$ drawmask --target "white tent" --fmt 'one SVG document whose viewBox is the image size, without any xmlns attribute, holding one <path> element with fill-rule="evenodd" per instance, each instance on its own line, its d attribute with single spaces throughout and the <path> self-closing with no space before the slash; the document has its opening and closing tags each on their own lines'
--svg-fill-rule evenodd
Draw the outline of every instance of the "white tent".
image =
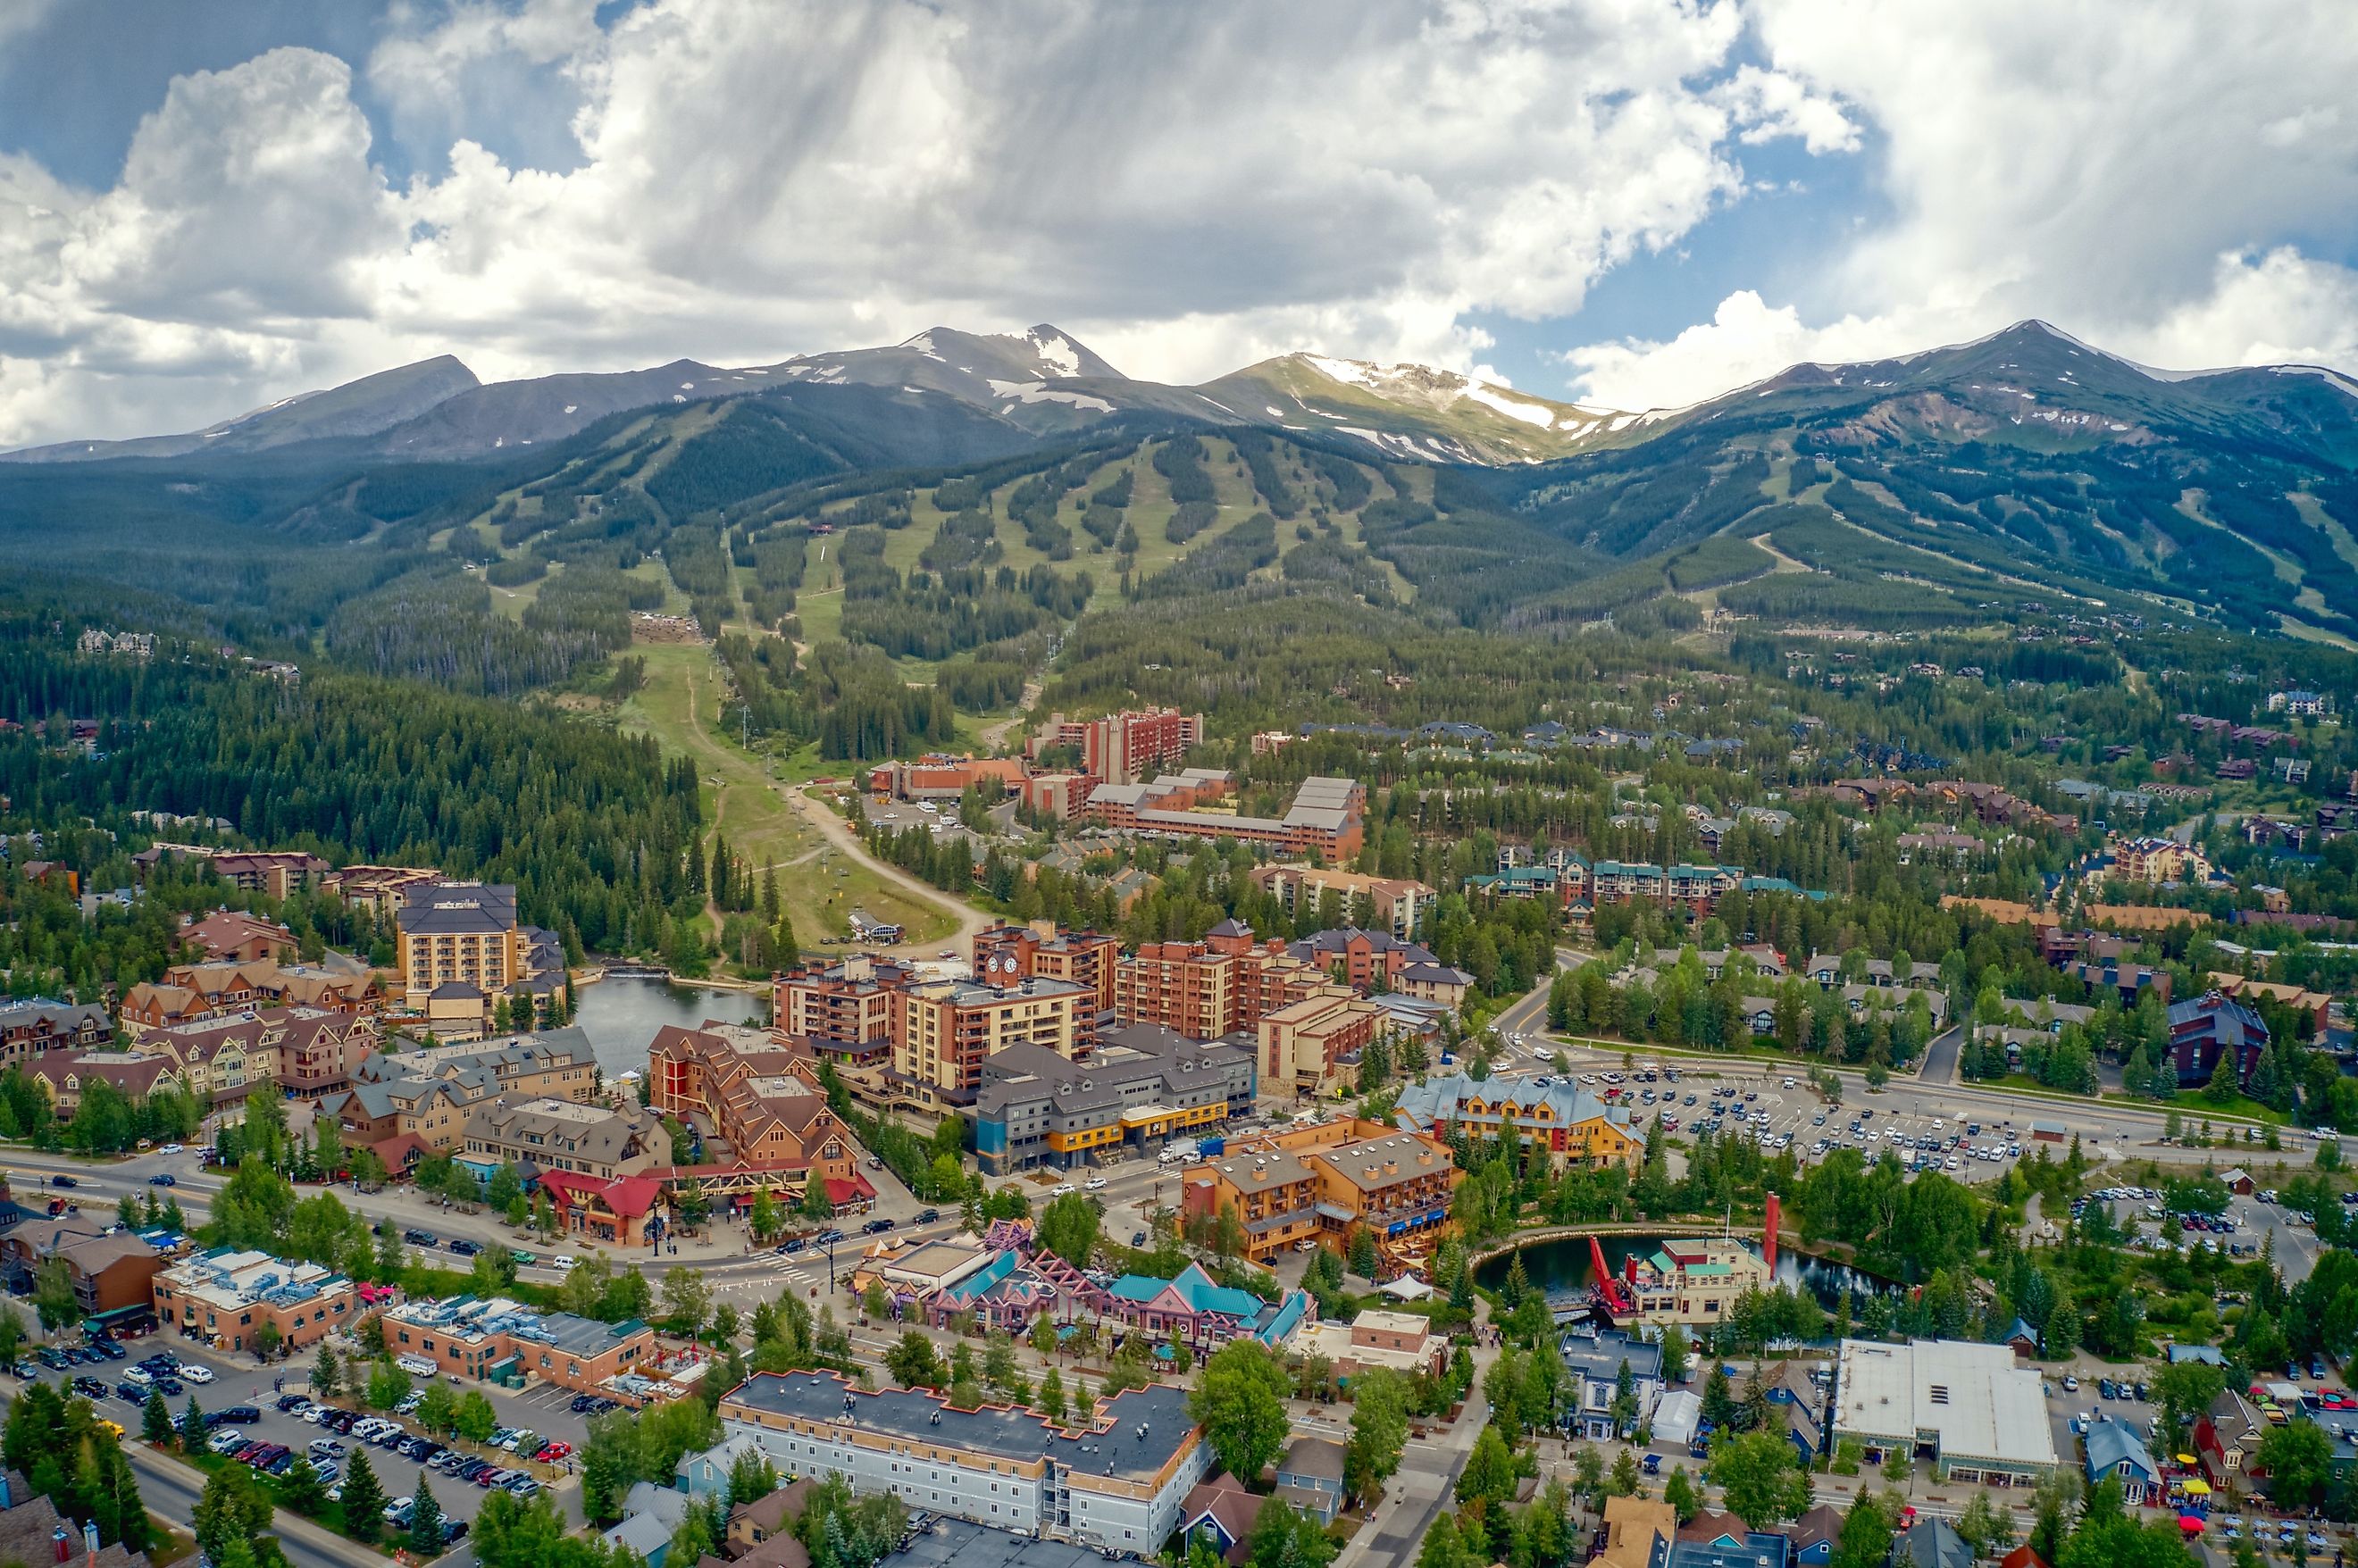
<svg viewBox="0 0 2358 1568">
<path fill-rule="evenodd" d="M 1378 1287 L 1380 1293 L 1399 1301 L 1415 1301 L 1429 1298 L 1435 1293 L 1434 1288 L 1409 1274 L 1404 1274 Z"/>
<path fill-rule="evenodd" d="M 1667 1444 L 1683 1447 L 1692 1444 L 1701 1419 L 1700 1396 L 1690 1390 L 1678 1390 L 1664 1392 L 1652 1419 L 1652 1435 L 1656 1444 Z"/>
</svg>

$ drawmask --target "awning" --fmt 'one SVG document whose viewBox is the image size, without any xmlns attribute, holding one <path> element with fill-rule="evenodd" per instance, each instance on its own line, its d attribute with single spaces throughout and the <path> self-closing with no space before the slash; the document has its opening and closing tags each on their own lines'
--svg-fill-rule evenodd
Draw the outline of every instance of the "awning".
<svg viewBox="0 0 2358 1568">
<path fill-rule="evenodd" d="M 2207 1496 L 2212 1491 L 2208 1483 L 2197 1478 L 2189 1478 L 2182 1483 L 2182 1489 L 2188 1494 L 2193 1496 Z"/>
</svg>

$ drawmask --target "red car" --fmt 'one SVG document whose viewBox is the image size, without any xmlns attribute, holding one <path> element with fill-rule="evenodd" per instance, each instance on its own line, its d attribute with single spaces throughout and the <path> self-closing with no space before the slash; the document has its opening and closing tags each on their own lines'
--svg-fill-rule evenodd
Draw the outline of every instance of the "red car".
<svg viewBox="0 0 2358 1568">
<path fill-rule="evenodd" d="M 571 1455 L 574 1451 L 570 1444 L 560 1441 L 555 1441 L 546 1444 L 533 1456 L 538 1462 L 551 1464 L 561 1462 Z"/>
</svg>

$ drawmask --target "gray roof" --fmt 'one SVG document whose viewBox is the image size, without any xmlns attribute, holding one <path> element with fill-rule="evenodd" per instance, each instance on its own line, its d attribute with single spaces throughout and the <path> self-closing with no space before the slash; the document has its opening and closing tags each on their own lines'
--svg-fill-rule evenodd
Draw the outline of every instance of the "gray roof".
<svg viewBox="0 0 2358 1568">
<path fill-rule="evenodd" d="M 1580 1336 L 1568 1334 L 1561 1343 L 1561 1355 L 1566 1366 L 1594 1381 L 1617 1382 L 1620 1366 L 1626 1361 L 1635 1378 L 1660 1380 L 1663 1348 L 1658 1344 L 1633 1340 L 1619 1335 Z"/>
<path fill-rule="evenodd" d="M 2104 1418 L 2090 1426 L 2085 1435 L 2087 1474 L 2091 1482 L 2113 1471 L 2125 1460 L 2148 1478 L 2158 1477 L 2159 1471 L 2137 1431 L 2129 1423 Z"/>
<path fill-rule="evenodd" d="M 1894 1567 L 1910 1561 L 1919 1568 L 1972 1568 L 1974 1559 L 1974 1550 L 1947 1520 L 1928 1517 L 1894 1539 L 1890 1558 Z"/>
<path fill-rule="evenodd" d="M 1289 1475 L 1339 1481 L 1343 1478 L 1346 1451 L 1343 1443 L 1314 1436 L 1303 1436 L 1295 1439 L 1276 1465 L 1275 1475 L 1282 1479 Z"/>
<path fill-rule="evenodd" d="M 1068 1543 L 1036 1539 L 942 1516 L 928 1530 L 916 1534 L 908 1547 L 881 1559 L 879 1568 L 1100 1568 L 1097 1552 Z"/>
<path fill-rule="evenodd" d="M 400 930 L 412 935 L 479 935 L 505 930 L 517 925 L 516 893 L 513 884 L 440 883 L 413 891 L 395 918 Z"/>
<path fill-rule="evenodd" d="M 1113 1424 L 1105 1432 L 1064 1433 L 1028 1409 L 989 1408 L 969 1411 L 950 1407 L 944 1398 L 924 1390 L 891 1389 L 874 1393 L 859 1392 L 835 1373 L 800 1372 L 786 1374 L 757 1373 L 722 1397 L 724 1400 L 812 1422 L 839 1422 L 849 1414 L 860 1428 L 917 1443 L 935 1443 L 1019 1459 L 1046 1457 L 1073 1471 L 1137 1480 L 1152 1478 L 1181 1449 L 1195 1429 L 1184 1390 L 1165 1385 L 1124 1391 L 1105 1406 Z"/>
</svg>

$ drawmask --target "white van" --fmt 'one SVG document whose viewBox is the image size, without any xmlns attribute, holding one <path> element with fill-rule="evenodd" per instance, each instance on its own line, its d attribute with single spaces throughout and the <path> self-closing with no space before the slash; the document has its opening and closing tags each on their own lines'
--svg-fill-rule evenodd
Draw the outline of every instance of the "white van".
<svg viewBox="0 0 2358 1568">
<path fill-rule="evenodd" d="M 436 1363 L 417 1356 L 403 1356 L 395 1358 L 395 1366 L 415 1376 L 430 1378 L 436 1374 L 438 1368 Z"/>
</svg>

